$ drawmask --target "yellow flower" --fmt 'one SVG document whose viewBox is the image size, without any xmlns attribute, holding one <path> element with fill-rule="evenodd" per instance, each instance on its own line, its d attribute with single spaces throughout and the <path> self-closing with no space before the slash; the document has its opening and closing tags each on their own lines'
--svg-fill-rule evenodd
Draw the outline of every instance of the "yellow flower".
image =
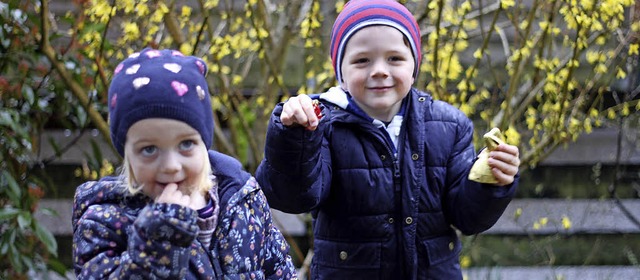
<svg viewBox="0 0 640 280">
<path fill-rule="evenodd" d="M 470 267 L 471 263 L 471 258 L 469 256 L 465 255 L 464 255 L 460 257 L 460 265 L 462 268 L 466 268 Z"/>
<path fill-rule="evenodd" d="M 477 49 L 473 54 L 473 57 L 477 59 L 483 58 L 482 57 L 482 53 L 481 49 Z"/>
<path fill-rule="evenodd" d="M 503 9 L 507 9 L 514 6 L 515 5 L 515 1 L 513 0 L 501 0 L 500 2 L 502 10 Z M 434 2 L 438 2 L 436 1 L 431 1 Z"/>
<path fill-rule="evenodd" d="M 634 55 L 638 55 L 640 54 L 639 50 L 640 44 L 634 43 L 636 44 L 631 44 L 629 45 L 629 49 L 628 53 L 630 56 L 636 54 Z"/>
<path fill-rule="evenodd" d="M 563 216 L 561 220 L 562 225 L 565 230 L 567 230 L 571 228 L 572 224 L 570 220 L 567 216 Z"/>
<path fill-rule="evenodd" d="M 546 217 L 541 217 L 539 221 L 540 225 L 545 226 L 548 222 L 548 218 Z"/>
<path fill-rule="evenodd" d="M 537 221 L 535 223 L 534 221 L 533 228 L 534 230 L 538 230 L 542 227 L 541 226 Z"/>
<path fill-rule="evenodd" d="M 341 1 L 337 1 L 335 5 L 336 11 L 337 13 L 341 12 L 344 7 L 345 4 L 343 0 L 339 0 Z"/>
<path fill-rule="evenodd" d="M 192 11 L 191 7 L 187 6 L 183 6 L 181 12 L 181 16 L 184 17 L 189 17 L 191 15 L 191 11 Z"/>
<path fill-rule="evenodd" d="M 522 215 L 522 208 L 518 207 L 515 212 L 514 214 L 514 218 L 517 219 Z"/>
</svg>

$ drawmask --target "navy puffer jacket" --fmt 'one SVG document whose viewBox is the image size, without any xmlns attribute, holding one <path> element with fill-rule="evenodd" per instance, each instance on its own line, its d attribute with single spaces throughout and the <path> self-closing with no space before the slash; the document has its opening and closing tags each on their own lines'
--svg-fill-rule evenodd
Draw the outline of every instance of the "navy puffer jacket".
<svg viewBox="0 0 640 280">
<path fill-rule="evenodd" d="M 514 195 L 518 177 L 512 185 L 502 187 L 481 184 L 467 180 L 469 171 L 476 158 L 473 142 L 473 123 L 460 111 L 451 105 L 433 99 L 429 94 L 412 89 L 406 98 L 406 111 L 399 135 L 398 154 L 394 155 L 393 145 L 386 133 L 358 115 L 343 109 L 347 97 L 330 90 L 319 97 L 324 106 L 322 119 L 317 130 L 309 131 L 301 127 L 285 127 L 280 121 L 282 103 L 276 107 L 271 118 L 266 139 L 265 158 L 257 170 L 256 177 L 273 208 L 292 213 L 312 212 L 314 219 L 314 256 L 312 264 L 313 279 L 462 279 L 458 257 L 461 246 L 454 227 L 464 234 L 470 235 L 487 230 L 497 221 Z"/>
</svg>

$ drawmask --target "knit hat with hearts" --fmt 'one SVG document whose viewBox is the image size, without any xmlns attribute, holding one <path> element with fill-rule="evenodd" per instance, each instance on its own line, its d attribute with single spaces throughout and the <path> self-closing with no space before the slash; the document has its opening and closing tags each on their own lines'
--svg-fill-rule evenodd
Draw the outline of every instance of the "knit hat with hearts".
<svg viewBox="0 0 640 280">
<path fill-rule="evenodd" d="M 177 50 L 158 50 L 147 48 L 140 52 L 132 54 L 117 66 L 108 92 L 109 104 L 109 119 L 112 142 L 120 155 L 124 157 L 124 147 L 128 130 L 135 122 L 149 118 L 166 118 L 181 121 L 186 123 L 198 131 L 208 150 L 211 146 L 213 137 L 213 116 L 207 82 L 205 78 L 207 71 L 206 65 L 201 59 L 191 56 L 185 56 Z"/>
</svg>

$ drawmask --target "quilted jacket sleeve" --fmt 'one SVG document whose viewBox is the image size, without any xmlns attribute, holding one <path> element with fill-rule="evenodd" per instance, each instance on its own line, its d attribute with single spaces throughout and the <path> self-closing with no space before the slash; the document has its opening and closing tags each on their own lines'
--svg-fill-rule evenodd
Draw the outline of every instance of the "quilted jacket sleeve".
<svg viewBox="0 0 640 280">
<path fill-rule="evenodd" d="M 77 189 L 74 206 L 74 225 L 73 248 L 74 268 L 78 279 L 130 279 L 134 276 L 146 279 L 175 279 L 184 278 L 187 272 L 189 259 L 192 250 L 191 246 L 197 233 L 196 212 L 190 209 L 173 204 L 151 204 L 142 209 L 135 220 L 131 220 L 122 206 L 112 201 L 100 202 L 100 196 L 113 185 L 106 182 L 90 182 L 82 185 Z"/>
<path fill-rule="evenodd" d="M 327 109 L 323 110 L 324 117 L 322 118 L 318 127 L 315 131 L 309 131 L 299 126 L 285 127 L 280 121 L 280 116 L 283 104 L 279 104 L 274 110 L 270 120 L 266 136 L 265 151 L 265 156 L 256 172 L 256 178 L 262 187 L 271 207 L 290 213 L 304 213 L 314 209 L 328 196 L 331 172 L 331 160 L 327 142 L 324 137 L 329 127 L 326 121 L 329 113 Z"/>
<path fill-rule="evenodd" d="M 296 279 L 296 269 L 288 252 L 289 246 L 281 232 L 274 226 L 270 210 L 265 197 L 254 178 L 250 178 L 246 185 L 234 194 L 221 212 L 220 221 L 216 230 L 217 247 L 225 277 L 232 279 Z"/>
<path fill-rule="evenodd" d="M 496 223 L 515 194 L 518 182 L 518 176 L 513 183 L 507 186 L 496 186 L 488 184 L 482 184 L 472 181 L 467 178 L 472 165 L 476 158 L 475 150 L 473 144 L 473 125 L 468 118 L 460 116 L 455 135 L 452 152 L 449 157 L 449 161 L 447 165 L 447 186 L 449 186 L 444 203 L 445 211 L 453 225 L 467 235 L 479 233 L 488 229 Z"/>
</svg>

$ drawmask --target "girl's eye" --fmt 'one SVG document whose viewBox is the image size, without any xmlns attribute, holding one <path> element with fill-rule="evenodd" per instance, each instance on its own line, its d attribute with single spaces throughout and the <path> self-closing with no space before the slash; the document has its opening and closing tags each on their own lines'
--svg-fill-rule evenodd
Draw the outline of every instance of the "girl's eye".
<svg viewBox="0 0 640 280">
<path fill-rule="evenodd" d="M 140 152 L 143 156 L 151 156 L 156 153 L 157 149 L 157 147 L 153 146 L 146 146 L 141 149 Z"/>
<path fill-rule="evenodd" d="M 181 142 L 180 141 L 179 148 L 180 150 L 185 151 L 191 150 L 196 143 L 194 140 L 185 140 Z"/>
<path fill-rule="evenodd" d="M 404 60 L 403 57 L 399 56 L 392 56 L 388 59 L 391 61 L 402 61 Z"/>
</svg>

